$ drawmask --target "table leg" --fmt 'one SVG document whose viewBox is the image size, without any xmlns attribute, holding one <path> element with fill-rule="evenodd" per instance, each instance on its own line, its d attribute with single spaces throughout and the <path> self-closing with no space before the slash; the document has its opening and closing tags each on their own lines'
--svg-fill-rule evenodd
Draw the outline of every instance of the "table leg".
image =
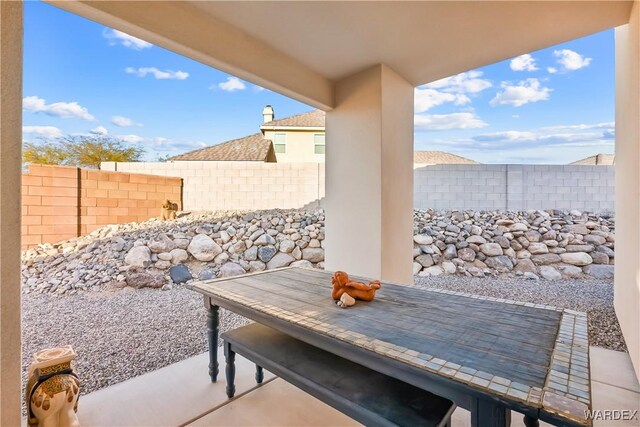
<svg viewBox="0 0 640 427">
<path fill-rule="evenodd" d="M 536 418 L 526 415 L 524 417 L 524 425 L 527 427 L 539 427 L 539 420 Z"/>
<path fill-rule="evenodd" d="M 226 391 L 228 398 L 232 398 L 235 393 L 235 352 L 231 349 L 231 345 L 225 342 L 225 349 L 224 349 L 226 364 L 226 370 L 225 368 L 227 382 Z"/>
<path fill-rule="evenodd" d="M 511 411 L 503 406 L 487 400 L 476 399 L 472 404 L 471 411 L 471 427 L 506 427 L 510 426 L 511 420 Z"/>
<path fill-rule="evenodd" d="M 261 366 L 256 365 L 256 370 L 255 379 L 258 384 L 260 384 L 262 383 L 264 378 L 263 369 Z"/>
<path fill-rule="evenodd" d="M 209 373 L 212 382 L 216 382 L 218 373 L 219 372 L 217 356 L 218 352 L 219 319 L 219 306 L 213 305 L 209 303 L 207 319 L 208 340 L 209 348 L 209 356 L 210 360 L 209 365 Z"/>
</svg>

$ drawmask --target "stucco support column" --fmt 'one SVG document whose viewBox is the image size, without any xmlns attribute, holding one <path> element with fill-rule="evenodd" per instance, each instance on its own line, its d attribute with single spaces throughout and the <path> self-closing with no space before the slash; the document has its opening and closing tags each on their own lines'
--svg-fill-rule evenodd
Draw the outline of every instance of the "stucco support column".
<svg viewBox="0 0 640 427">
<path fill-rule="evenodd" d="M 378 65 L 336 83 L 335 93 L 336 107 L 326 115 L 326 250 L 325 268 L 329 270 L 343 270 L 349 273 L 400 283 L 412 284 L 413 184 L 413 86 L 385 65 Z"/>
<path fill-rule="evenodd" d="M 634 1 L 629 24 L 615 29 L 616 81 L 616 109 L 615 186 L 616 246 L 614 296 L 615 310 L 637 375 L 640 380 L 640 5 Z"/>
<path fill-rule="evenodd" d="M 21 359 L 20 296 L 20 228 L 21 183 L 22 101 L 22 58 L 23 10 L 21 1 L 1 1 L 0 6 L 0 397 L 0 426 L 18 426 L 21 422 Z"/>
</svg>

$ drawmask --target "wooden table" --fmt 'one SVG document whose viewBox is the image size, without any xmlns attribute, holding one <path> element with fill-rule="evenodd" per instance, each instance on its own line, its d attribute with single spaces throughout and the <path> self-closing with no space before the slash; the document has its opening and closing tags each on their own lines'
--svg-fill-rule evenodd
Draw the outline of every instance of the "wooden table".
<svg viewBox="0 0 640 427">
<path fill-rule="evenodd" d="M 591 409 L 587 327 L 586 314 L 553 307 L 440 290 L 426 290 L 404 285 L 384 283 L 371 303 L 360 302 L 347 309 L 339 308 L 331 298 L 331 272 L 299 268 L 285 268 L 229 278 L 197 282 L 189 287 L 204 295 L 207 309 L 210 357 L 210 374 L 213 382 L 217 377 L 218 309 L 222 307 L 330 352 L 449 399 L 471 412 L 472 426 L 506 426 L 510 424 L 510 409 L 524 413 L 526 426 L 536 426 L 539 419 L 558 425 L 578 426 L 592 425 L 585 412 Z"/>
</svg>

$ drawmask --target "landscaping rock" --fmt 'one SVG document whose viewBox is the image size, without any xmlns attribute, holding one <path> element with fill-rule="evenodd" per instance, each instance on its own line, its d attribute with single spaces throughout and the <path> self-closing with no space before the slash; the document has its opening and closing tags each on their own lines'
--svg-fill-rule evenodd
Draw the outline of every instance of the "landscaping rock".
<svg viewBox="0 0 640 427">
<path fill-rule="evenodd" d="M 220 268 L 219 277 L 231 277 L 244 274 L 247 272 L 240 265 L 232 262 L 228 262 Z"/>
<path fill-rule="evenodd" d="M 207 235 L 203 234 L 196 234 L 191 241 L 187 249 L 190 254 L 199 261 L 212 261 L 216 256 L 222 252 L 222 248 Z"/>
<path fill-rule="evenodd" d="M 548 280 L 558 280 L 562 278 L 562 276 L 554 267 L 547 265 L 543 265 L 539 268 L 539 272 L 542 277 Z"/>
<path fill-rule="evenodd" d="M 324 261 L 324 249 L 320 248 L 306 248 L 302 250 L 302 255 L 303 259 L 307 260 L 313 263 L 316 263 Z"/>
<path fill-rule="evenodd" d="M 273 256 L 269 262 L 267 262 L 266 267 L 268 269 L 272 269 L 284 267 L 288 266 L 296 260 L 291 255 L 281 252 L 279 252 Z"/>
<path fill-rule="evenodd" d="M 591 264 L 593 261 L 592 257 L 588 254 L 584 252 L 570 252 L 561 254 L 560 255 L 562 262 L 573 265 L 580 266 L 585 266 Z"/>
<path fill-rule="evenodd" d="M 145 268 L 151 265 L 151 252 L 147 246 L 136 246 L 129 250 L 125 258 L 125 263 L 134 267 L 138 267 Z"/>
<path fill-rule="evenodd" d="M 178 265 L 175 265 L 171 267 L 169 271 L 170 277 L 174 283 L 185 283 L 193 278 L 189 269 L 186 265 L 182 264 Z"/>
</svg>

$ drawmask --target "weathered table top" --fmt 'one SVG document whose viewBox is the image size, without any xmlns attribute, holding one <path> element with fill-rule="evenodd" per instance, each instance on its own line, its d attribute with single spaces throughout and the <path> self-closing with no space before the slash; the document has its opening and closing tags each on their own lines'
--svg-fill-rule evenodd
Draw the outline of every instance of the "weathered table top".
<svg viewBox="0 0 640 427">
<path fill-rule="evenodd" d="M 410 367 L 414 373 L 434 374 L 459 388 L 482 394 L 520 411 L 532 411 L 542 419 L 578 425 L 590 425 L 584 412 L 591 407 L 586 314 L 554 307 L 438 290 L 428 290 L 407 286 L 384 283 L 372 303 L 358 301 L 356 305 L 347 309 L 339 308 L 331 298 L 331 272 L 298 268 L 285 268 L 229 278 L 197 282 L 191 288 L 210 298 L 217 304 L 260 321 L 270 318 L 347 344 Z"/>
</svg>

